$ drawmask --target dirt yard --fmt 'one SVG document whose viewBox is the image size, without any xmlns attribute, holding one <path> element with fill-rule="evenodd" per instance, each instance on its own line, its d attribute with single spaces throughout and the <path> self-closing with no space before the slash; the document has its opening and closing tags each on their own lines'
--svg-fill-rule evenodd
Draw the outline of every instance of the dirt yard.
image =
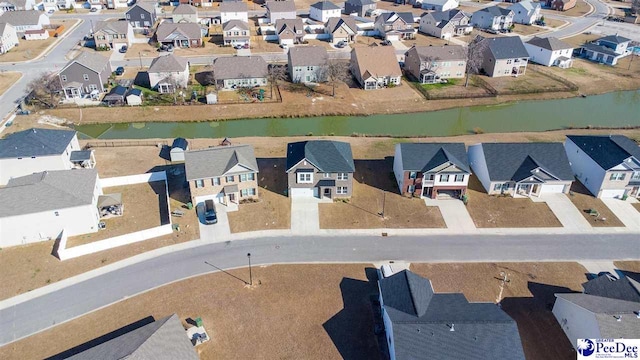
<svg viewBox="0 0 640 360">
<path fill-rule="evenodd" d="M 617 268 L 627 273 L 629 273 L 628 276 L 629 276 L 639 281 L 640 281 L 640 261 L 615 261 L 614 264 Z"/>
<path fill-rule="evenodd" d="M 353 193 L 350 200 L 338 200 L 329 204 L 319 204 L 320 229 L 364 229 L 387 228 L 441 228 L 446 227 L 438 207 L 427 207 L 422 199 L 402 197 L 398 192 L 397 185 L 391 171 L 393 162 L 393 158 L 389 156 L 384 159 L 368 160 L 355 160 L 356 168 Z M 382 216 L 384 210 L 384 219 Z"/>
<path fill-rule="evenodd" d="M 577 180 L 572 183 L 571 191 L 568 197 L 574 204 L 588 222 L 594 227 L 624 227 L 624 225 L 608 207 L 599 199 L 595 197 Z M 589 214 L 589 209 L 595 209 L 600 215 L 596 217 Z"/>
<path fill-rule="evenodd" d="M 177 313 L 186 327 L 185 319 L 201 317 L 212 340 L 196 348 L 201 359 L 331 359 L 374 360 L 381 359 L 373 330 L 372 298 L 376 298 L 377 290 L 375 270 L 371 265 L 302 265 L 253 267 L 254 286 L 250 288 L 240 281 L 223 273 L 206 275 L 171 284 L 113 305 L 7 346 L 0 348 L 0 359 L 45 358 L 65 351 L 93 339 L 150 316 L 157 319 Z M 249 280 L 247 268 L 229 271 L 235 276 Z"/>
<path fill-rule="evenodd" d="M 37 58 L 51 45 L 62 39 L 66 35 L 70 28 L 81 20 L 69 19 L 67 20 L 57 20 L 51 25 L 63 25 L 65 28 L 63 34 L 58 37 L 50 37 L 44 40 L 32 40 L 28 41 L 21 38 L 19 40 L 19 45 L 15 47 L 5 54 L 0 55 L 0 62 L 17 62 L 31 60 Z"/>
<path fill-rule="evenodd" d="M 514 27 L 513 32 L 523 36 L 530 36 L 535 35 L 539 33 L 545 33 L 549 31 L 549 30 L 539 26 L 530 25 L 516 24 L 514 22 Z"/>
<path fill-rule="evenodd" d="M 634 208 L 640 212 L 640 203 L 636 203 L 632 205 Z"/>
<path fill-rule="evenodd" d="M 22 74 L 18 72 L 4 72 L 0 73 L 0 95 L 4 94 L 4 92 L 8 90 L 12 85 L 22 77 Z"/>
<path fill-rule="evenodd" d="M 534 64 L 529 64 L 527 67 L 526 73 L 515 78 L 511 76 L 495 77 L 491 77 L 483 76 L 482 79 L 484 80 L 497 90 L 499 94 L 506 94 L 516 92 L 531 92 L 558 91 L 567 91 L 571 90 L 567 86 L 560 82 L 535 70 L 541 67 Z"/>
<path fill-rule="evenodd" d="M 463 292 L 469 301 L 482 302 L 496 302 L 500 300 L 503 310 L 517 322 L 526 358 L 530 360 L 569 360 L 577 358 L 572 346 L 551 312 L 555 300 L 554 293 L 582 291 L 581 283 L 586 282 L 585 274 L 587 270 L 577 263 L 461 263 L 459 264 L 411 264 L 411 270 L 430 279 L 436 292 Z M 504 284 L 503 298 L 498 300 L 503 274 L 506 274 L 508 282 Z"/>
<path fill-rule="evenodd" d="M 468 186 L 467 194 L 469 198 L 467 209 L 477 228 L 517 228 L 540 227 L 561 227 L 562 225 L 550 209 L 546 203 L 535 203 L 527 198 L 520 198 L 516 199 L 509 196 L 486 195 L 487 194 L 476 176 L 471 176 Z"/>
</svg>

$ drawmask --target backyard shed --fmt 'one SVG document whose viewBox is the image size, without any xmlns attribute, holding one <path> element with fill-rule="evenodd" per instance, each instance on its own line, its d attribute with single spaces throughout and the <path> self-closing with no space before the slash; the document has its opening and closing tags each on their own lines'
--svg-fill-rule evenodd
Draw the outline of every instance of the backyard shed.
<svg viewBox="0 0 640 360">
<path fill-rule="evenodd" d="M 119 85 L 111 89 L 111 90 L 108 94 L 104 96 L 103 101 L 104 102 L 108 105 L 120 105 L 124 104 L 125 100 L 125 97 L 127 90 L 126 88 Z"/>
<path fill-rule="evenodd" d="M 188 143 L 186 139 L 182 138 L 176 138 L 173 143 L 170 151 L 170 155 L 171 161 L 183 161 L 185 160 L 184 156 L 184 152 L 188 150 Z"/>
<path fill-rule="evenodd" d="M 139 89 L 131 89 L 128 93 L 126 97 L 126 101 L 128 105 L 133 106 L 140 106 L 142 103 L 142 91 Z"/>
<path fill-rule="evenodd" d="M 206 95 L 206 100 L 207 104 L 215 104 L 218 102 L 217 95 L 216 93 L 210 93 Z"/>
</svg>

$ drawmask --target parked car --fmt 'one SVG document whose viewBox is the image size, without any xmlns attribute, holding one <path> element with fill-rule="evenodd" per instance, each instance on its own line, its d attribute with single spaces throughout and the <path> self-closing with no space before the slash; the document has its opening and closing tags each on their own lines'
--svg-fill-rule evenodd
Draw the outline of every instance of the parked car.
<svg viewBox="0 0 640 360">
<path fill-rule="evenodd" d="M 128 46 L 127 45 L 123 45 L 120 49 L 119 52 L 122 53 L 126 53 L 128 49 Z"/>
<path fill-rule="evenodd" d="M 55 11 L 52 9 L 47 12 L 47 13 L 51 15 L 51 13 L 52 15 Z"/>
<path fill-rule="evenodd" d="M 205 212 L 204 216 L 206 225 L 207 224 L 216 224 L 217 222 L 217 216 L 213 200 L 209 199 L 205 201 Z"/>
<path fill-rule="evenodd" d="M 288 48 L 288 45 L 286 44 L 281 44 L 280 47 L 281 48 L 285 50 L 289 49 Z"/>
<path fill-rule="evenodd" d="M 347 44 L 343 41 L 341 41 L 337 43 L 336 46 L 338 48 L 344 48 L 346 45 Z"/>
<path fill-rule="evenodd" d="M 163 51 L 172 52 L 173 50 L 173 45 L 169 44 L 164 44 L 159 47 L 158 51 Z"/>
<path fill-rule="evenodd" d="M 90 12 L 97 12 L 98 9 L 96 8 L 91 8 Z"/>
<path fill-rule="evenodd" d="M 389 40 L 385 40 L 381 42 L 381 45 L 386 46 L 391 45 L 391 41 Z"/>
<path fill-rule="evenodd" d="M 121 67 L 117 67 L 115 71 L 114 70 L 115 75 L 120 76 L 121 74 L 122 76 L 125 71 L 124 67 L 120 66 Z"/>
<path fill-rule="evenodd" d="M 243 45 L 238 44 L 233 46 L 234 48 L 234 49 L 238 50 L 243 48 Z"/>
<path fill-rule="evenodd" d="M 16 115 L 29 115 L 31 114 L 30 110 L 23 110 L 21 109 L 16 111 Z"/>
</svg>

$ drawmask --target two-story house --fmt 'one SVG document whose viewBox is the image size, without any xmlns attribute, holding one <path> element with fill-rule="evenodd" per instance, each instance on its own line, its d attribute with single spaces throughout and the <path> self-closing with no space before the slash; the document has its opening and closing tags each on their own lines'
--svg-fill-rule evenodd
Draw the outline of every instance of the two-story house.
<svg viewBox="0 0 640 360">
<path fill-rule="evenodd" d="M 568 68 L 572 66 L 572 62 L 573 46 L 555 37 L 549 37 L 543 38 L 539 37 L 535 37 L 524 44 L 529 56 L 529 60 L 536 63 L 547 66 L 557 66 L 561 68 Z"/>
<path fill-rule="evenodd" d="M 130 23 L 126 21 L 98 21 L 94 26 L 93 31 L 95 44 L 96 48 L 104 48 L 119 49 L 123 46 L 130 46 L 134 36 L 133 29 Z"/>
<path fill-rule="evenodd" d="M 242 87 L 254 87 L 267 85 L 268 65 L 262 56 L 237 56 L 235 57 L 219 57 L 214 61 L 213 68 L 214 76 L 218 89 L 233 90 Z"/>
<path fill-rule="evenodd" d="M 112 72 L 109 58 L 93 52 L 82 52 L 79 56 L 69 62 L 58 74 L 64 94 L 67 99 L 80 98 L 86 95 L 95 96 L 99 93 L 106 91 L 106 85 Z"/>
<path fill-rule="evenodd" d="M 157 16 L 155 3 L 145 2 L 138 2 L 130 8 L 125 12 L 125 19 L 130 22 L 132 27 L 135 29 L 148 29 L 152 28 L 155 24 L 157 20 Z"/>
<path fill-rule="evenodd" d="M 246 2 L 233 0 L 231 1 L 223 1 L 220 5 L 220 15 L 222 24 L 232 20 L 237 20 L 242 21 L 246 23 L 248 22 L 248 10 Z"/>
<path fill-rule="evenodd" d="M 303 42 L 304 37 L 305 33 L 304 29 L 304 25 L 301 18 L 297 18 L 295 19 L 277 19 L 275 23 L 275 31 L 278 37 L 279 44 L 283 44 L 290 45 L 297 44 Z"/>
<path fill-rule="evenodd" d="M 565 150 L 571 163 L 571 167 L 578 180 L 595 196 L 599 198 L 609 198 L 640 197 L 640 147 L 634 141 L 623 135 L 597 136 L 590 136 L 568 135 L 565 144 Z"/>
<path fill-rule="evenodd" d="M 7 135 L 4 139 L 0 140 L 0 185 L 5 185 L 12 178 L 50 170 L 66 170 L 76 168 L 94 168 L 96 161 L 92 150 L 82 151 L 78 141 L 76 131 L 32 128 Z"/>
<path fill-rule="evenodd" d="M 223 42 L 225 46 L 250 45 L 250 32 L 248 23 L 240 20 L 229 20 L 223 24 Z"/>
<path fill-rule="evenodd" d="M 426 84 L 437 83 L 446 79 L 461 78 L 465 77 L 467 57 L 465 48 L 459 45 L 447 45 L 443 46 L 414 46 L 405 53 L 404 71 L 410 74 L 422 84 Z"/>
<path fill-rule="evenodd" d="M 39 10 L 18 10 L 16 11 L 8 11 L 0 15 L 0 23 L 7 23 L 12 25 L 19 36 L 28 30 L 38 30 L 43 29 L 44 26 L 50 24 L 50 20 L 48 16 Z"/>
<path fill-rule="evenodd" d="M 266 16 L 270 23 L 273 24 L 279 19 L 296 19 L 297 16 L 295 4 L 293 0 L 289 0 L 279 1 L 273 0 L 266 2 L 266 6 L 267 12 Z"/>
<path fill-rule="evenodd" d="M 546 3 L 546 7 L 551 9 L 553 10 L 562 11 L 566 11 L 576 6 L 577 4 L 577 0 L 546 0 L 545 3 Z"/>
<path fill-rule="evenodd" d="M 355 14 L 360 17 L 369 16 L 376 8 L 376 3 L 372 0 L 346 0 L 344 7 L 344 12 L 348 15 Z"/>
<path fill-rule="evenodd" d="M 618 60 L 631 54 L 631 49 L 629 46 L 631 40 L 622 36 L 614 35 L 610 35 L 598 39 L 592 42 L 583 44 L 579 49 L 580 55 L 583 57 L 593 61 L 613 66 L 616 65 Z"/>
<path fill-rule="evenodd" d="M 336 5 L 332 2 L 324 0 L 315 3 L 310 6 L 309 17 L 314 20 L 324 23 L 333 17 L 341 17 L 341 8 Z"/>
<path fill-rule="evenodd" d="M 174 93 L 179 88 L 184 88 L 187 86 L 189 78 L 189 62 L 184 58 L 171 54 L 156 57 L 152 62 L 147 72 L 149 77 L 150 88 L 162 93 Z"/>
<path fill-rule="evenodd" d="M 350 71 L 361 87 L 365 90 L 371 90 L 380 89 L 389 86 L 396 86 L 401 84 L 402 73 L 393 47 L 389 46 L 376 46 L 374 47 L 359 47 L 353 48 L 351 52 Z"/>
<path fill-rule="evenodd" d="M 545 193 L 568 193 L 575 178 L 562 143 L 480 143 L 469 147 L 468 152 L 469 162 L 475 174 L 488 194 L 509 194 L 513 196 L 537 197 Z"/>
<path fill-rule="evenodd" d="M 200 25 L 196 23 L 178 23 L 164 22 L 158 25 L 155 35 L 157 42 L 164 44 L 169 44 L 176 47 L 188 48 L 191 47 L 198 47 L 202 46 L 202 41 L 203 31 Z"/>
<path fill-rule="evenodd" d="M 382 36 L 387 40 L 392 41 L 412 39 L 415 38 L 415 34 L 414 23 L 415 23 L 414 16 L 411 12 L 389 12 L 387 13 L 383 13 L 375 18 L 374 28 L 380 36 Z"/>
<path fill-rule="evenodd" d="M 322 46 L 305 46 L 301 47 L 294 47 L 289 50 L 288 55 L 288 69 L 291 80 L 295 83 L 313 83 L 322 82 L 326 80 L 327 63 L 328 57 L 326 49 Z"/>
<path fill-rule="evenodd" d="M 460 10 L 454 10 L 432 12 L 423 14 L 420 19 L 419 30 L 420 32 L 439 38 L 448 39 L 454 36 L 463 36 L 471 33 L 473 29 L 473 26 L 469 24 L 470 18 L 467 14 Z"/>
<path fill-rule="evenodd" d="M 440 11 L 438 12 L 453 10 L 459 6 L 459 2 L 456 0 L 423 0 L 421 4 L 421 8 L 427 10 Z M 417 3 L 420 4 L 419 0 Z"/>
<path fill-rule="evenodd" d="M 197 8 L 189 4 L 180 4 L 173 10 L 172 15 L 172 19 L 173 23 L 181 23 L 185 22 L 190 23 L 198 23 L 199 21 Z"/>
<path fill-rule="evenodd" d="M 233 146 L 218 146 L 200 150 L 192 150 L 185 152 L 185 171 L 193 203 L 197 204 L 209 199 L 226 206 L 226 211 L 232 211 L 237 209 L 242 200 L 258 198 L 258 176 L 259 170 L 252 145 L 235 145 Z"/>
<path fill-rule="evenodd" d="M 515 3 L 508 7 L 508 9 L 512 10 L 514 14 L 513 19 L 514 23 L 529 25 L 534 24 L 540 17 L 541 6 L 539 2 L 533 2 L 530 0 L 524 0 L 519 2 Z"/>
<path fill-rule="evenodd" d="M 483 50 L 483 59 L 482 68 L 488 76 L 492 77 L 513 76 L 525 75 L 526 67 L 528 63 L 529 55 L 519 36 L 510 36 L 506 37 L 486 38 L 481 40 L 482 44 L 480 45 Z"/>
<path fill-rule="evenodd" d="M 4 54 L 16 46 L 19 42 L 18 38 L 17 33 L 14 26 L 10 24 L 6 23 L 0 23 L 0 54 Z"/>
<path fill-rule="evenodd" d="M 510 29 L 513 23 L 514 12 L 512 10 L 496 6 L 488 6 L 473 13 L 471 19 L 471 23 L 474 27 L 484 29 L 491 29 L 497 31 Z"/>
<path fill-rule="evenodd" d="M 325 34 L 330 34 L 331 43 L 336 44 L 340 42 L 351 43 L 354 41 L 358 34 L 358 30 L 355 19 L 349 16 L 345 17 L 337 17 L 331 18 L 326 22 L 325 27 Z"/>
<path fill-rule="evenodd" d="M 286 172 L 288 177 L 288 193 L 290 197 L 309 197 L 333 199 L 338 198 L 350 197 L 353 190 L 353 175 L 355 170 L 350 143 L 326 140 L 314 140 L 287 144 Z"/>
</svg>

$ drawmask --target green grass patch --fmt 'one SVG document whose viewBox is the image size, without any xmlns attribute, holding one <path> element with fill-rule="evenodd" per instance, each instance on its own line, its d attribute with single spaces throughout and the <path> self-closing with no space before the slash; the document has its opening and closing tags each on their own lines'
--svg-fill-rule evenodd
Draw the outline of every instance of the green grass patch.
<svg viewBox="0 0 640 360">
<path fill-rule="evenodd" d="M 587 71 L 585 69 L 581 68 L 572 68 L 574 67 L 567 69 L 567 71 L 572 73 L 579 74 L 581 75 L 586 73 Z"/>
<path fill-rule="evenodd" d="M 448 81 L 444 83 L 426 84 L 420 84 L 420 86 L 426 90 L 434 90 L 453 85 L 455 85 L 458 83 L 459 79 L 448 79 Z"/>
</svg>

